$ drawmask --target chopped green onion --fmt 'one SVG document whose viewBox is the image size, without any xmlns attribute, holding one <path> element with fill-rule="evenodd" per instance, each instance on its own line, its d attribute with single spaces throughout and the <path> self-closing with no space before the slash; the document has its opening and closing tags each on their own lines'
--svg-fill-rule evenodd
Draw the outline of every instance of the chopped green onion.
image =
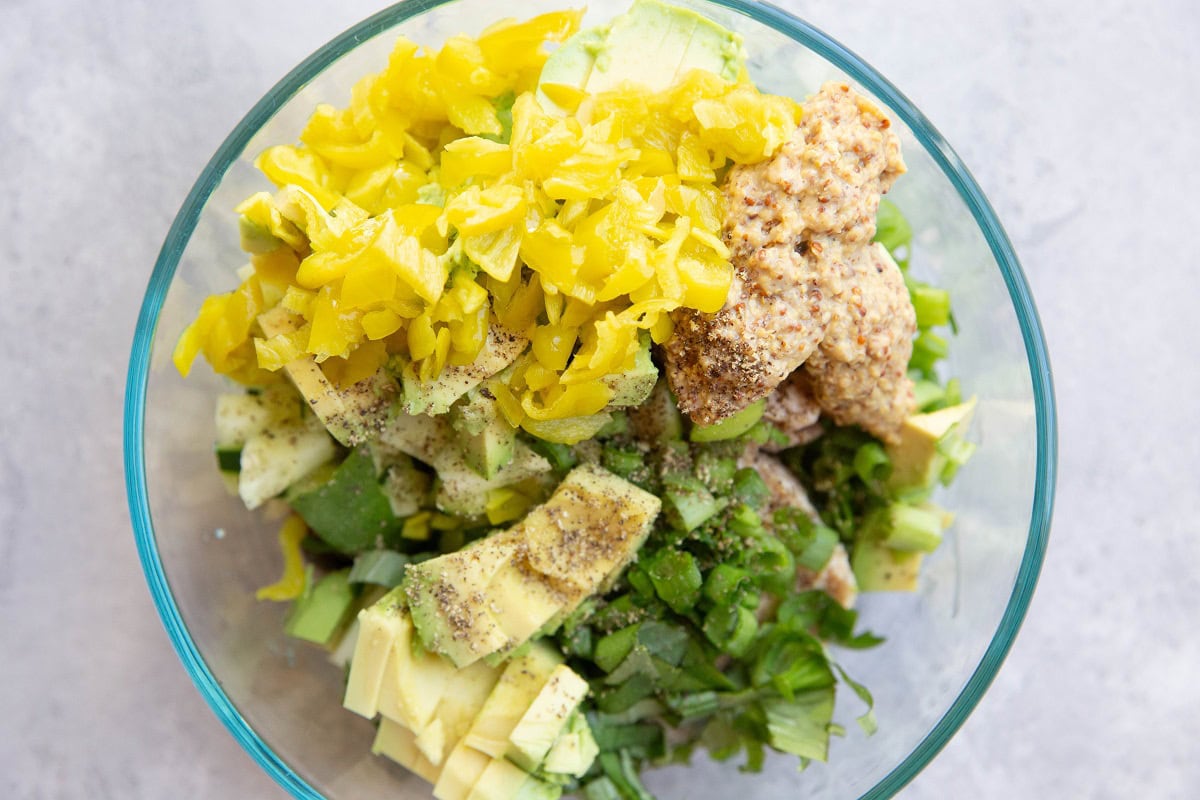
<svg viewBox="0 0 1200 800">
<path fill-rule="evenodd" d="M 910 287 L 910 296 L 916 315 L 918 330 L 925 330 L 931 327 L 949 324 L 950 316 L 950 296 L 946 290 L 936 288 L 924 283 L 914 282 Z"/>
<path fill-rule="evenodd" d="M 747 571 L 729 564 L 722 563 L 714 567 L 705 579 L 703 590 L 704 595 L 716 605 L 733 605 L 738 603 L 741 597 L 751 585 L 751 576 Z"/>
<path fill-rule="evenodd" d="M 530 437 L 528 441 L 534 451 L 548 460 L 555 471 L 564 473 L 568 471 L 578 463 L 578 457 L 571 446 L 561 443 L 551 442 L 535 437 Z"/>
<path fill-rule="evenodd" d="M 948 355 L 948 344 L 946 339 L 929 331 L 921 332 L 914 342 L 912 355 L 909 362 L 909 367 L 928 377 L 933 375 L 934 364 Z"/>
<path fill-rule="evenodd" d="M 770 495 L 770 491 L 757 471 L 751 468 L 742 468 L 735 473 L 733 489 L 733 494 L 738 501 L 754 508 L 761 508 Z"/>
<path fill-rule="evenodd" d="M 893 549 L 908 552 L 933 552 L 942 542 L 942 512 L 910 505 L 897 501 L 887 511 L 889 531 L 884 541 L 885 545 Z"/>
<path fill-rule="evenodd" d="M 645 455 L 635 448 L 626 449 L 610 444 L 603 448 L 601 456 L 601 463 L 604 468 L 623 478 L 627 479 L 645 466 Z"/>
<path fill-rule="evenodd" d="M 640 624 L 634 624 L 626 627 L 602 637 L 596 644 L 593 660 L 605 673 L 610 673 L 623 662 L 633 648 L 637 641 Z"/>
<path fill-rule="evenodd" d="M 914 382 L 914 397 L 916 409 L 921 412 L 935 410 L 935 406 L 940 405 L 946 396 L 946 389 L 934 381 L 926 380 L 918 377 Z"/>
<path fill-rule="evenodd" d="M 796 562 L 801 565 L 815 572 L 819 572 L 824 569 L 840 540 L 837 534 L 833 529 L 820 525 L 813 528 L 811 541 L 804 549 L 796 554 Z"/>
<path fill-rule="evenodd" d="M 622 800 L 656 800 L 643 787 L 638 776 L 638 770 L 627 750 L 623 750 L 618 753 L 613 752 L 601 753 L 598 760 L 603 771 L 616 787 Z"/>
<path fill-rule="evenodd" d="M 778 750 L 814 760 L 826 761 L 834 702 L 834 688 L 830 686 L 796 694 L 791 700 L 781 697 L 762 700 L 770 744 Z"/>
<path fill-rule="evenodd" d="M 623 800 L 615 785 L 607 776 L 602 776 L 584 785 L 582 791 L 585 800 Z"/>
<path fill-rule="evenodd" d="M 606 713 L 619 713 L 629 709 L 655 692 L 655 681 L 651 676 L 643 674 L 636 674 L 615 688 L 607 690 L 600 694 L 596 702 L 597 708 Z"/>
<path fill-rule="evenodd" d="M 752 610 L 739 606 L 718 606 L 709 611 L 704 620 L 703 630 L 707 638 L 715 645 L 732 655 L 739 657 L 745 654 L 751 646 L 758 631 L 758 622 Z"/>
<path fill-rule="evenodd" d="M 703 449 L 696 455 L 694 469 L 695 473 L 709 491 L 723 494 L 728 493 L 732 487 L 735 475 L 738 468 L 735 459 L 717 454 L 708 449 Z"/>
<path fill-rule="evenodd" d="M 898 262 L 900 266 L 906 268 L 908 263 L 913 236 L 912 229 L 901 211 L 891 200 L 881 199 L 877 213 L 876 230 L 874 241 L 882 243 Z"/>
<path fill-rule="evenodd" d="M 693 607 L 698 599 L 703 581 L 700 570 L 693 557 L 689 552 L 668 550 L 664 549 L 651 558 L 647 566 L 647 572 L 659 597 L 678 613 L 682 613 Z"/>
<path fill-rule="evenodd" d="M 348 576 L 349 583 L 368 583 L 391 588 L 398 586 L 403 580 L 406 566 L 411 560 L 407 555 L 391 550 L 380 549 L 362 553 L 356 557 Z"/>
<path fill-rule="evenodd" d="M 699 479 L 691 475 L 664 475 L 663 480 L 664 486 L 663 499 L 668 509 L 671 521 L 684 531 L 691 531 L 698 527 L 720 511 L 728 502 L 724 499 L 718 499 L 713 496 Z"/>
<path fill-rule="evenodd" d="M 892 469 L 891 460 L 881 444 L 873 441 L 864 444 L 858 448 L 855 454 L 853 463 L 855 471 L 865 484 L 886 480 L 891 473 Z"/>
<path fill-rule="evenodd" d="M 710 716 L 719 710 L 721 706 L 719 694 L 711 690 L 668 697 L 666 701 L 667 706 L 684 720 Z"/>
</svg>

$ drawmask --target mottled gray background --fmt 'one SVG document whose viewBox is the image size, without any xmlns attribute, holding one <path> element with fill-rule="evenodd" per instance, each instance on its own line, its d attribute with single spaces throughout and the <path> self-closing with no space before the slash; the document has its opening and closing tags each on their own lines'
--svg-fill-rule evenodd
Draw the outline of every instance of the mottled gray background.
<svg viewBox="0 0 1200 800">
<path fill-rule="evenodd" d="M 986 4 L 953 0 L 810 0 L 782 4 L 828 31 L 888 75 L 947 136 L 990 197 L 1021 255 L 1045 323 L 1055 369 L 1061 424 L 1061 480 L 1048 560 L 1026 625 L 991 691 L 945 751 L 901 795 L 908 800 L 935 798 L 1200 798 L 1200 639 L 1197 635 L 1200 549 L 1196 419 L 1198 407 L 1196 246 L 1200 12 L 1192 1 L 1024 0 Z M 195 3 L 0 0 L 0 465 L 0 796 L 11 798 L 282 797 L 282 792 L 251 762 L 206 708 L 172 652 L 143 582 L 128 524 L 121 473 L 120 426 L 124 372 L 137 308 L 155 255 L 176 210 L 208 157 L 254 101 L 296 62 L 340 30 L 377 9 L 371 0 Z"/>
</svg>

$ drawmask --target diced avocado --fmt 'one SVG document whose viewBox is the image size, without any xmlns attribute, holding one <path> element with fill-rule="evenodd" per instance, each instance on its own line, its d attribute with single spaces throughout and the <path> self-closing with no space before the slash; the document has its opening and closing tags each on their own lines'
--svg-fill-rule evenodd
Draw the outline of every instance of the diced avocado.
<svg viewBox="0 0 1200 800">
<path fill-rule="evenodd" d="M 250 438 L 243 447 L 240 461 L 241 469 L 238 478 L 238 492 L 246 507 L 253 510 L 269 499 L 276 496 L 323 464 L 332 460 L 337 452 L 335 444 L 325 432 L 312 425 L 299 423 L 266 431 Z"/>
<path fill-rule="evenodd" d="M 585 717 L 577 711 L 572 714 L 565 729 L 547 754 L 541 768 L 543 772 L 582 777 L 590 768 L 599 752 L 599 748 Z"/>
<path fill-rule="evenodd" d="M 606 586 L 632 558 L 648 535 L 661 508 L 660 499 L 600 467 L 588 464 L 577 467 L 568 474 L 546 503 L 532 510 L 518 526 L 529 566 L 549 579 L 564 592 L 573 587 L 581 593 L 580 600 Z M 566 532 L 560 520 L 571 520 Z"/>
<path fill-rule="evenodd" d="M 489 600 L 482 591 L 491 581 L 496 572 L 514 556 L 515 548 L 511 537 L 493 535 L 458 551 L 408 566 L 405 587 L 413 620 L 426 648 L 444 655 L 461 668 L 506 645 L 510 639 L 499 626 Z"/>
<path fill-rule="evenodd" d="M 343 669 L 348 667 L 355 651 L 360 627 L 357 616 L 352 616 L 343 634 L 337 638 L 337 643 L 332 647 L 329 657 L 329 661 L 336 666 Z M 363 603 L 359 602 L 356 606 L 361 607 Z"/>
<path fill-rule="evenodd" d="M 614 392 L 608 407 L 617 408 L 639 405 L 645 401 L 653 390 L 658 380 L 658 371 L 651 358 L 651 339 L 644 331 L 640 337 L 639 347 L 633 368 L 625 372 L 607 375 L 600 379 Z"/>
<path fill-rule="evenodd" d="M 326 483 L 306 491 L 289 493 L 288 501 L 313 532 L 336 550 L 345 553 L 354 553 L 374 547 L 380 543 L 394 541 L 399 535 L 404 522 L 394 514 L 392 504 L 380 483 L 372 455 L 366 447 L 360 446 L 351 452 Z"/>
<path fill-rule="evenodd" d="M 223 394 L 218 396 L 215 415 L 216 447 L 217 451 L 239 451 L 249 439 L 273 428 L 301 422 L 303 403 L 293 387 L 282 385 L 269 387 L 256 394 Z"/>
<path fill-rule="evenodd" d="M 447 736 L 443 722 L 435 713 L 429 723 L 416 735 L 415 744 L 423 756 L 436 766 L 440 766 L 446 758 L 451 747 L 447 740 Z"/>
<path fill-rule="evenodd" d="M 429 783 L 436 783 L 442 770 L 429 761 L 420 751 L 416 744 L 416 735 L 406 727 L 388 718 L 382 718 L 372 746 L 372 753 L 385 756 L 399 764 Z"/>
<path fill-rule="evenodd" d="M 430 475 L 413 465 L 412 460 L 405 456 L 403 460 L 391 464 L 387 467 L 386 476 L 382 487 L 395 517 L 407 517 L 418 512 L 425 503 L 432 483 Z"/>
<path fill-rule="evenodd" d="M 466 464 L 487 479 L 493 478 L 499 470 L 513 460 L 516 432 L 502 414 L 496 401 L 476 391 L 467 395 L 464 400 L 451 409 L 451 425 L 458 433 L 458 438 Z"/>
<path fill-rule="evenodd" d="M 585 597 L 607 588 L 633 556 L 647 537 L 662 504 L 658 498 L 593 464 L 572 469 L 545 503 L 532 509 L 520 523 L 462 550 L 411 567 L 408 594 L 416 623 L 426 646 L 444 653 L 461 666 L 500 650 L 512 651 L 550 620 L 570 613 Z M 494 595 L 489 585 L 499 576 Z"/>
<path fill-rule="evenodd" d="M 635 437 L 643 441 L 657 441 L 662 442 L 681 439 L 683 434 L 682 418 L 674 398 L 665 380 L 659 380 L 646 401 L 641 405 L 627 410 L 630 427 Z"/>
<path fill-rule="evenodd" d="M 344 389 L 339 389 L 331 383 L 313 358 L 304 356 L 285 365 L 284 370 L 304 399 L 332 436 L 345 446 L 354 446 L 375 437 L 385 422 L 396 395 L 396 382 L 384 368 L 370 377 Z M 279 306 L 257 317 L 259 326 L 267 337 L 294 331 L 300 327 L 300 319 Z"/>
<path fill-rule="evenodd" d="M 586 696 L 589 688 L 587 682 L 565 665 L 558 665 L 532 703 L 515 726 L 510 736 L 510 748 L 507 753 L 508 758 L 518 765 L 530 771 L 537 768 L 566 727 L 571 715 Z"/>
<path fill-rule="evenodd" d="M 538 779 L 505 759 L 493 759 L 475 784 L 467 800 L 556 800 L 561 796 L 562 788 Z"/>
<path fill-rule="evenodd" d="M 514 484 L 549 472 L 551 468 L 547 460 L 533 451 L 524 442 L 518 441 L 514 445 L 513 459 L 488 480 L 460 462 L 456 465 L 450 462 L 437 468 L 438 476 L 436 502 L 438 508 L 447 513 L 463 516 L 480 516 L 486 512 L 488 492 L 494 489 Z"/>
<path fill-rule="evenodd" d="M 410 366 L 405 368 L 402 375 L 403 389 L 403 405 L 406 413 L 437 415 L 446 413 L 454 403 L 468 391 L 507 366 L 524 350 L 528 342 L 526 338 L 493 322 L 489 330 L 487 340 L 474 362 L 464 366 L 446 366 L 438 377 L 427 383 L 420 382 Z"/>
<path fill-rule="evenodd" d="M 690 440 L 694 442 L 712 442 L 732 439 L 742 435 L 748 431 L 761 419 L 765 409 L 765 399 L 760 399 L 745 408 L 728 417 L 713 424 L 704 426 L 698 425 L 693 426 L 690 433 Z"/>
<path fill-rule="evenodd" d="M 892 473 L 888 481 L 889 487 L 896 489 L 933 487 L 946 464 L 946 457 L 943 452 L 948 440 L 962 437 L 969 424 L 977 403 L 977 398 L 972 398 L 966 402 L 936 411 L 909 417 L 901 429 L 899 442 L 886 448 L 892 463 Z"/>
<path fill-rule="evenodd" d="M 430 761 L 439 765 L 449 754 L 450 750 L 463 740 L 494 689 L 501 675 L 501 669 L 491 667 L 481 662 L 476 662 L 455 672 L 435 712 L 433 721 L 438 723 L 441 729 L 442 746 L 436 753 L 437 758 L 429 755 Z"/>
<path fill-rule="evenodd" d="M 546 441 L 560 444 L 573 445 L 593 437 L 611 421 L 612 415 L 608 412 L 602 411 L 595 414 L 547 420 L 538 420 L 528 417 L 522 421 L 521 425 L 524 430 L 536 437 Z"/>
<path fill-rule="evenodd" d="M 570 597 L 546 583 L 544 577 L 516 560 L 509 560 L 499 569 L 488 584 L 484 593 L 493 612 L 496 623 L 507 639 L 507 643 L 498 649 L 497 653 L 507 653 L 526 642 L 564 612 L 564 608 L 575 605 L 581 598 Z"/>
<path fill-rule="evenodd" d="M 480 516 L 486 512 L 487 494 L 490 490 L 515 483 L 551 470 L 550 463 L 521 442 L 515 442 L 512 460 L 498 470 L 492 478 L 485 478 L 470 468 L 456 442 L 454 429 L 444 417 L 400 414 L 390 421 L 379 437 L 383 442 L 432 466 L 438 474 L 437 506 L 444 511 L 462 516 Z"/>
<path fill-rule="evenodd" d="M 502 758 L 507 749 L 512 731 L 538 695 L 556 667 L 562 663 L 562 656 L 547 645 L 539 642 L 534 644 L 525 654 L 513 657 L 507 664 L 497 683 L 473 722 L 465 738 L 468 745 L 495 758 Z"/>
<path fill-rule="evenodd" d="M 556 89 L 577 87 L 591 94 L 613 89 L 625 82 L 633 82 L 654 90 L 664 90 L 692 69 L 704 69 L 729 80 L 736 80 L 744 60 L 740 37 L 693 11 L 652 0 L 636 0 L 629 11 L 613 19 L 607 26 L 582 32 L 571 38 L 548 59 L 542 73 L 543 94 L 538 99 L 554 97 Z"/>
<path fill-rule="evenodd" d="M 472 788 L 480 778 L 492 760 L 488 756 L 460 742 L 451 752 L 447 758 L 433 790 L 434 797 L 438 800 L 466 800 Z"/>
<path fill-rule="evenodd" d="M 379 694 L 379 710 L 381 714 L 405 725 L 415 731 L 422 731 L 428 726 L 455 672 L 455 668 L 449 661 L 434 653 L 419 651 L 414 647 L 415 630 L 409 617 L 404 615 L 405 624 L 397 625 L 397 636 L 393 639 Z"/>
<path fill-rule="evenodd" d="M 853 573 L 860 591 L 897 592 L 916 592 L 921 563 L 924 555 L 920 552 L 905 552 L 894 550 L 877 541 L 863 540 L 855 545 L 851 561 Z"/>
<path fill-rule="evenodd" d="M 340 570 L 326 575 L 314 585 L 310 584 L 293 605 L 285 625 L 285 632 L 290 636 L 326 646 L 342 631 L 350 618 L 357 592 L 347 579 L 349 570 Z"/>
<path fill-rule="evenodd" d="M 352 660 L 343 704 L 346 709 L 372 720 L 378 712 L 382 683 L 393 643 L 411 623 L 401 604 L 404 596 L 402 590 L 396 589 L 384 596 L 381 600 L 358 613 L 359 632 Z"/>
</svg>

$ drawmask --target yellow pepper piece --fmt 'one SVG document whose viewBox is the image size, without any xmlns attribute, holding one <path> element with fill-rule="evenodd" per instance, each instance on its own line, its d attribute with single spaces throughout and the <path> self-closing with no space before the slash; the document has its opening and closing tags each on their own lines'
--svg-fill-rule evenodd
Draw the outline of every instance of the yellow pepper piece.
<svg viewBox="0 0 1200 800">
<path fill-rule="evenodd" d="M 285 520 L 278 533 L 278 543 L 283 556 L 284 565 L 281 578 L 276 582 L 257 590 L 255 599 L 281 602 L 293 600 L 302 594 L 306 585 L 306 577 L 301 542 L 309 532 L 301 516 L 292 514 Z"/>
<path fill-rule="evenodd" d="M 323 206 L 332 207 L 338 201 L 338 195 L 331 185 L 333 181 L 329 166 L 320 155 L 310 150 L 286 145 L 279 145 L 267 149 L 255 161 L 255 166 L 267 176 L 277 187 L 282 188 L 288 185 L 295 185 L 308 192 Z"/>
<path fill-rule="evenodd" d="M 508 145 L 477 137 L 466 137 L 449 142 L 443 150 L 440 166 L 439 183 L 448 188 L 454 188 L 462 184 L 469 178 L 491 178 L 503 175 L 512 170 L 512 152 Z"/>
<path fill-rule="evenodd" d="M 474 185 L 449 200 L 445 207 L 445 220 L 456 228 L 461 235 L 468 236 L 490 233 L 523 221 L 526 205 L 524 192 L 517 186 L 501 184 L 484 189 Z"/>
</svg>

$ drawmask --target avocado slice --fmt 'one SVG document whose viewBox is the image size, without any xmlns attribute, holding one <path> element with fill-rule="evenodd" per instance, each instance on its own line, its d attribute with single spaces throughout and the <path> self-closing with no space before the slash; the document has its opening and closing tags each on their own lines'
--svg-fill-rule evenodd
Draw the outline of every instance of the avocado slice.
<svg viewBox="0 0 1200 800">
<path fill-rule="evenodd" d="M 509 641 L 492 610 L 490 601 L 480 590 L 488 585 L 496 573 L 515 556 L 516 547 L 511 537 L 496 535 L 475 542 L 461 550 L 408 566 L 405 586 L 413 621 L 426 648 L 443 654 L 458 666 L 462 668 L 507 645 Z"/>
<path fill-rule="evenodd" d="M 313 420 L 313 424 L 295 423 L 265 431 L 248 439 L 242 449 L 238 477 L 238 494 L 248 509 L 253 509 L 279 494 L 337 456 L 337 450 L 332 439 Z"/>
<path fill-rule="evenodd" d="M 514 443 L 513 458 L 490 478 L 485 478 L 467 465 L 465 457 L 455 439 L 455 432 L 447 418 L 422 415 L 397 414 L 380 434 L 380 441 L 432 466 L 438 474 L 437 506 L 444 511 L 462 516 L 480 516 L 486 512 L 487 494 L 490 490 L 515 483 L 550 471 L 551 464 L 520 441 Z"/>
<path fill-rule="evenodd" d="M 500 469 L 513 460 L 516 437 L 516 432 L 502 414 L 496 401 L 477 391 L 471 391 L 451 409 L 451 424 L 458 436 L 465 463 L 486 479 L 493 479 Z"/>
<path fill-rule="evenodd" d="M 503 758 L 493 758 L 468 795 L 467 800 L 556 800 L 561 796 L 562 788 L 540 780 Z"/>
<path fill-rule="evenodd" d="M 455 672 L 454 665 L 435 653 L 419 651 L 414 647 L 415 630 L 410 617 L 404 615 L 404 624 L 397 626 L 397 635 L 392 642 L 379 693 L 379 713 L 403 724 L 415 732 L 423 731 L 431 722 L 438 705 L 445 694 Z"/>
<path fill-rule="evenodd" d="M 304 356 L 285 365 L 284 371 L 327 430 L 342 445 L 352 447 L 374 437 L 386 421 L 396 393 L 396 382 L 384 368 L 370 377 L 344 389 L 339 389 L 331 383 L 311 356 Z M 301 319 L 280 307 L 276 307 L 257 317 L 259 326 L 267 337 L 295 331 L 301 326 Z"/>
<path fill-rule="evenodd" d="M 962 440 L 977 404 L 977 398 L 973 397 L 966 402 L 939 410 L 909 417 L 902 426 L 899 440 L 886 448 L 892 463 L 892 473 L 888 480 L 889 487 L 895 490 L 932 488 L 949 462 L 946 453 Z"/>
<path fill-rule="evenodd" d="M 358 592 L 348 581 L 349 569 L 344 569 L 326 575 L 313 586 L 310 576 L 309 584 L 304 593 L 294 603 L 285 624 L 285 634 L 323 646 L 328 646 L 347 625 Z"/>
<path fill-rule="evenodd" d="M 433 790 L 434 797 L 438 800 L 465 800 L 492 760 L 489 757 L 462 742 L 456 745 L 447 758 Z"/>
<path fill-rule="evenodd" d="M 509 759 L 526 770 L 532 771 L 540 765 L 558 738 L 566 728 L 571 716 L 588 693 L 589 687 L 587 682 L 564 664 L 555 667 L 546 683 L 517 723 L 510 735 L 510 746 L 506 754 Z"/>
<path fill-rule="evenodd" d="M 924 553 L 915 551 L 911 552 L 895 550 L 877 540 L 863 540 L 856 543 L 851 559 L 851 565 L 859 591 L 892 592 L 914 592 L 917 588 L 920 568 Z"/>
<path fill-rule="evenodd" d="M 545 503 L 532 509 L 520 523 L 458 552 L 441 556 L 410 567 L 407 592 L 414 618 L 426 646 L 444 653 L 460 667 L 503 649 L 510 651 L 522 645 L 544 622 L 571 612 L 586 597 L 604 589 L 631 559 L 646 538 L 661 507 L 661 500 L 596 465 L 583 465 L 572 469 Z M 501 600 L 509 608 L 503 612 L 492 610 Z M 497 579 L 496 594 L 492 594 L 491 583 Z"/>
<path fill-rule="evenodd" d="M 599 748 L 585 717 L 578 710 L 571 715 L 566 727 L 547 754 L 541 766 L 542 772 L 581 777 L 589 770 L 599 753 Z"/>
<path fill-rule="evenodd" d="M 639 405 L 645 401 L 653 390 L 659 377 L 658 368 L 654 365 L 651 355 L 651 339 L 647 333 L 642 332 L 639 337 L 639 348 L 635 357 L 634 366 L 628 371 L 604 376 L 601 380 L 612 390 L 612 397 L 608 404 L 612 409 Z"/>
<path fill-rule="evenodd" d="M 628 11 L 614 18 L 608 25 L 583 31 L 570 38 L 547 61 L 540 76 L 538 100 L 547 108 L 561 108 L 557 100 L 573 94 L 572 90 L 592 94 L 614 89 L 626 82 L 636 83 L 654 91 L 665 90 L 694 68 L 709 71 L 728 81 L 736 80 L 744 64 L 745 55 L 741 37 L 694 11 L 654 0 L 636 0 Z"/>
<path fill-rule="evenodd" d="M 505 667 L 498 681 L 474 720 L 464 740 L 468 745 L 495 758 L 502 758 L 507 750 L 511 733 L 550 677 L 555 668 L 562 663 L 562 656 L 546 644 L 539 642 L 534 644 L 527 653 L 512 658 Z"/>
<path fill-rule="evenodd" d="M 628 409 L 626 413 L 630 427 L 635 437 L 644 441 L 653 441 L 664 442 L 683 439 L 683 421 L 676 402 L 665 379 L 657 381 L 645 402 L 639 406 Z"/>
<path fill-rule="evenodd" d="M 351 452 L 332 474 L 328 481 L 316 486 L 302 488 L 298 491 L 289 492 L 288 502 L 315 534 L 339 552 L 355 553 L 374 547 L 380 542 L 396 542 L 404 523 L 394 514 L 392 502 L 380 482 L 372 454 L 366 446 L 360 446 Z"/>
<path fill-rule="evenodd" d="M 408 414 L 444 415 L 457 400 L 484 380 L 499 372 L 515 360 L 528 344 L 527 338 L 492 321 L 484 347 L 472 363 L 464 366 L 446 366 L 438 377 L 429 382 L 420 382 L 409 364 L 402 372 L 403 393 L 402 397 L 404 409 Z"/>
<path fill-rule="evenodd" d="M 381 719 L 372 747 L 372 754 L 384 755 L 407 769 L 429 783 L 436 783 L 442 770 L 429 761 L 421 752 L 416 743 L 416 735 L 401 724 L 385 717 Z"/>
<path fill-rule="evenodd" d="M 387 594 L 375 604 L 360 611 L 358 615 L 359 631 L 351 663 L 343 704 L 346 709 L 372 720 L 378 712 L 383 678 L 393 643 L 411 623 L 403 609 L 404 592 L 398 587 Z"/>
</svg>

